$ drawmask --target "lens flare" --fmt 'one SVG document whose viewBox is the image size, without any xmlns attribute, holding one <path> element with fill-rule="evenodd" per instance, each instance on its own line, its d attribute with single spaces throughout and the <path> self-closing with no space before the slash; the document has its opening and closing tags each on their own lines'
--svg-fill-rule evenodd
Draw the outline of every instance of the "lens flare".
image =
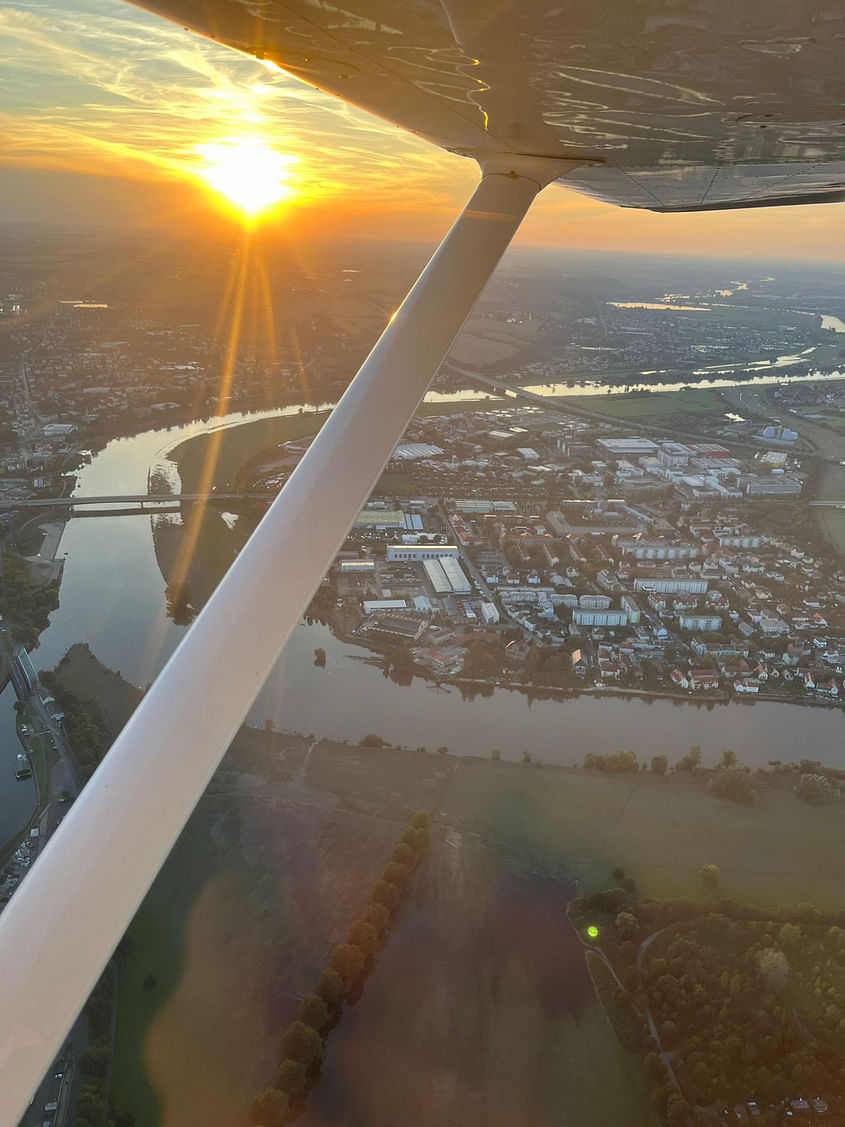
<svg viewBox="0 0 845 1127">
<path fill-rule="evenodd" d="M 280 153 L 262 140 L 253 138 L 225 140 L 197 145 L 194 150 L 202 160 L 196 171 L 208 185 L 223 196 L 248 219 L 253 219 L 268 209 L 294 195 L 294 188 L 290 182 L 293 168 L 299 158 L 289 154 Z"/>
</svg>

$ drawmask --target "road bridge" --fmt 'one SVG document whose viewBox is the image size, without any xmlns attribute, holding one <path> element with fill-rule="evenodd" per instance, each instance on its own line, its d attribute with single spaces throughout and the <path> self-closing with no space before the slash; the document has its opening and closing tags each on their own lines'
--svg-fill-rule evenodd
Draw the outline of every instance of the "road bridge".
<svg viewBox="0 0 845 1127">
<path fill-rule="evenodd" d="M 61 508 L 73 509 L 84 506 L 138 504 L 142 511 L 149 506 L 155 509 L 159 509 L 165 506 L 176 506 L 188 502 L 201 502 L 229 500 L 245 500 L 272 501 L 277 494 L 269 492 L 222 492 L 166 494 L 154 494 L 144 493 L 111 495 L 69 496 L 57 498 L 22 498 L 10 497 L 0 498 L 0 511 L 15 509 Z"/>
</svg>

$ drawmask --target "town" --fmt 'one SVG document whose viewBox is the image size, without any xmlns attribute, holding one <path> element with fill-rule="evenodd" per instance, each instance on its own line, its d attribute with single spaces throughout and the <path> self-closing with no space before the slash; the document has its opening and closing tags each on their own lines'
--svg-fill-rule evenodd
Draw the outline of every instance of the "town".
<svg viewBox="0 0 845 1127">
<path fill-rule="evenodd" d="M 807 475 L 795 453 L 798 432 L 777 424 L 758 427 L 759 450 L 731 453 L 736 440 L 679 442 L 530 406 L 418 420 L 394 454 L 377 498 L 362 512 L 327 581 L 319 601 L 339 628 L 379 650 L 406 651 L 415 664 L 435 675 L 575 687 L 592 685 L 639 691 L 832 702 L 840 700 L 845 669 L 845 573 L 811 531 L 796 535 L 813 513 L 800 498 Z M 254 491 L 279 487 L 308 442 L 291 441 L 275 456 L 283 466 L 261 462 L 240 485 Z M 838 391 L 820 391 L 821 398 L 838 406 Z"/>
</svg>

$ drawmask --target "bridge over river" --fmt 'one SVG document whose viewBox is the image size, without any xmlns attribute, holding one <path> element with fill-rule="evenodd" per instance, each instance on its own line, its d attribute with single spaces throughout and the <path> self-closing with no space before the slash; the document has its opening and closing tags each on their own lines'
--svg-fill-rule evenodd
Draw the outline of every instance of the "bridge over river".
<svg viewBox="0 0 845 1127">
<path fill-rule="evenodd" d="M 135 494 L 70 496 L 55 498 L 20 498 L 10 497 L 0 498 L 0 511 L 47 508 L 65 508 L 72 511 L 80 507 L 101 506 L 139 506 L 138 512 L 176 507 L 185 502 L 200 502 L 234 500 L 251 500 L 271 502 L 277 494 L 269 492 L 217 492 L 201 493 L 159 494 L 139 493 Z"/>
</svg>

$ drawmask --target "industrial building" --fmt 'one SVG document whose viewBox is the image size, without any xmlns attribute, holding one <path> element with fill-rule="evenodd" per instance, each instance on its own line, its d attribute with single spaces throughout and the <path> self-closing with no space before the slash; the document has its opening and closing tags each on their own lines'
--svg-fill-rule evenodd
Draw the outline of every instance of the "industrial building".
<svg viewBox="0 0 845 1127">
<path fill-rule="evenodd" d="M 499 623 L 500 619 L 499 613 L 494 603 L 487 601 L 483 601 L 480 606 L 481 615 L 484 622 L 487 625 Z"/>
<path fill-rule="evenodd" d="M 364 600 L 363 605 L 364 613 L 368 615 L 378 611 L 389 610 L 406 609 L 407 603 L 404 598 L 390 599 L 384 599 Z"/>
<path fill-rule="evenodd" d="M 422 561 L 427 578 L 436 594 L 446 594 L 451 593 L 452 589 L 451 585 L 438 559 L 426 559 Z"/>
<path fill-rule="evenodd" d="M 458 559 L 450 557 L 445 557 L 440 561 L 440 565 L 451 587 L 452 591 L 456 594 L 467 594 L 471 593 L 472 587 Z"/>
<path fill-rule="evenodd" d="M 601 438 L 596 441 L 595 445 L 603 450 L 608 454 L 615 458 L 630 456 L 642 456 L 656 453 L 658 449 L 657 444 L 649 439 L 634 437 L 626 438 Z"/>
<path fill-rule="evenodd" d="M 372 575 L 375 570 L 375 562 L 371 559 L 354 558 L 356 559 L 349 559 L 341 560 L 339 564 L 339 570 L 342 575 L 359 573 Z"/>
<path fill-rule="evenodd" d="M 387 562 L 422 562 L 426 560 L 450 558 L 455 559 L 459 556 L 459 548 L 454 545 L 388 545 L 387 550 Z"/>
</svg>

